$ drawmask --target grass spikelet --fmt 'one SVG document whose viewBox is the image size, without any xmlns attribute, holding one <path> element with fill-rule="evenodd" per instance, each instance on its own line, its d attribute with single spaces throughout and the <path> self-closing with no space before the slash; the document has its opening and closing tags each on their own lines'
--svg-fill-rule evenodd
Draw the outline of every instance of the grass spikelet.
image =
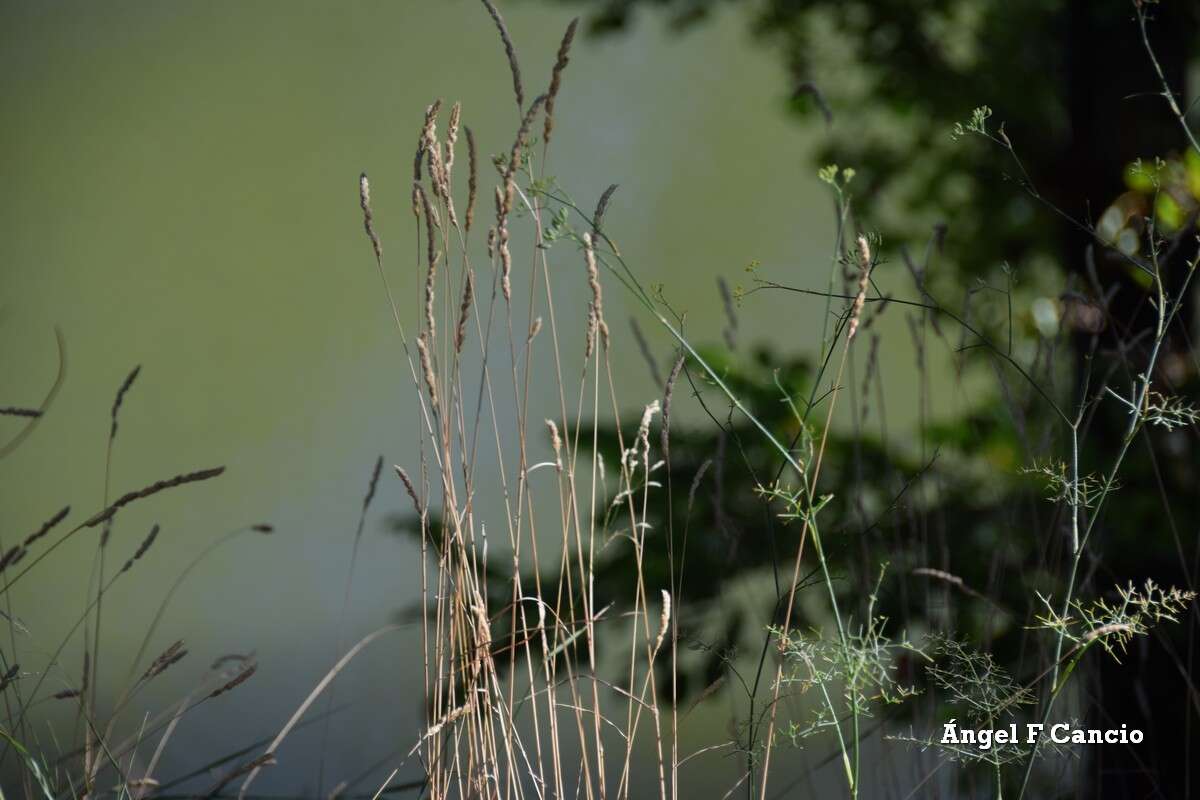
<svg viewBox="0 0 1200 800">
<path fill-rule="evenodd" d="M 20 545 L 13 546 L 0 557 L 0 573 L 9 567 L 15 565 L 23 559 L 29 550 Z"/>
<path fill-rule="evenodd" d="M 455 147 L 457 142 L 461 119 L 461 103 L 456 101 L 452 107 L 447 126 L 447 133 L 444 151 L 444 165 L 447 181 L 449 180 L 455 160 Z"/>
<path fill-rule="evenodd" d="M 425 214 L 427 238 L 427 261 L 428 265 L 425 286 L 425 320 L 427 328 L 431 336 L 435 335 L 434 303 L 436 280 L 436 267 L 439 254 L 437 248 L 435 230 L 437 226 L 437 220 L 435 212 L 424 189 L 419 184 L 414 184 L 418 193 Z"/>
<path fill-rule="evenodd" d="M 121 570 L 122 573 L 131 569 L 134 563 L 142 558 L 154 543 L 160 531 L 160 525 L 154 524 L 149 533 L 139 546 L 135 553 L 123 566 Z"/>
<path fill-rule="evenodd" d="M 636 437 L 637 446 L 643 457 L 645 467 L 649 469 L 650 465 L 649 458 L 649 430 L 654 415 L 660 411 L 660 404 L 658 400 L 654 400 L 645 407 L 639 426 Z"/>
<path fill-rule="evenodd" d="M 546 115 L 544 123 L 543 139 L 544 145 L 549 146 L 554 125 L 553 113 L 555 100 L 561 87 L 562 74 L 569 62 L 569 53 L 579 21 L 577 16 L 569 24 L 565 32 L 558 51 L 555 64 L 553 68 L 550 85 L 547 93 L 546 108 Z"/>
<path fill-rule="evenodd" d="M 511 288 L 511 273 L 512 263 L 511 252 L 508 245 L 508 234 L 506 228 L 502 228 L 500 234 L 500 240 L 498 249 L 501 262 L 501 285 L 502 293 L 506 302 L 511 302 L 512 289 Z"/>
<path fill-rule="evenodd" d="M 452 710 L 436 723 L 430 727 L 417 743 L 409 752 L 409 756 L 416 752 L 423 742 L 435 736 L 439 733 L 447 726 L 464 716 L 472 710 L 473 705 L 469 703 Z"/>
<path fill-rule="evenodd" d="M 736 349 L 736 337 L 738 326 L 738 319 L 733 297 L 726 280 L 718 275 L 717 282 L 728 325 L 722 331 L 727 347 L 731 350 Z"/>
<path fill-rule="evenodd" d="M 418 516 L 424 516 L 424 510 L 415 487 L 410 477 L 404 469 L 398 465 L 394 465 L 394 469 L 404 486 L 406 491 L 412 502 L 415 510 Z"/>
<path fill-rule="evenodd" d="M 548 429 L 555 458 L 556 469 L 560 472 L 562 471 L 561 448 L 562 444 L 557 425 L 553 420 L 546 419 L 545 423 Z"/>
<path fill-rule="evenodd" d="M 602 227 L 603 219 L 610 201 L 615 192 L 618 188 L 618 184 L 612 184 L 601 194 L 592 218 L 594 233 L 599 234 Z"/>
<path fill-rule="evenodd" d="M 215 698 L 236 688 L 245 682 L 257 672 L 257 664 L 251 663 L 245 667 L 235 676 L 226 683 L 211 692 L 207 698 Z"/>
<path fill-rule="evenodd" d="M 42 417 L 42 411 L 36 409 L 8 406 L 10 407 L 0 407 L 0 415 L 30 418 L 36 419 Z"/>
<path fill-rule="evenodd" d="M 660 445 L 664 460 L 669 457 L 669 437 L 672 403 L 674 388 L 685 362 L 685 353 L 681 350 L 667 378 L 662 405 L 662 426 L 660 434 Z"/>
<path fill-rule="evenodd" d="M 866 297 L 871 265 L 871 254 L 868 239 L 863 235 L 859 235 L 857 240 L 860 274 L 857 292 L 851 308 L 847 336 L 848 340 L 852 340 L 857 332 Z"/>
<path fill-rule="evenodd" d="M 0 677 L 0 692 L 3 692 L 12 682 L 16 680 L 20 673 L 20 665 L 15 663 Z"/>
<path fill-rule="evenodd" d="M 368 509 L 375 496 L 384 458 L 380 455 L 375 463 L 369 483 L 367 492 L 362 503 L 362 510 Z"/>
<path fill-rule="evenodd" d="M 511 211 L 515 193 L 515 176 L 522 159 L 523 150 L 528 141 L 528 135 L 534 119 L 546 100 L 546 95 L 540 95 L 531 104 L 523 118 L 513 143 L 503 177 L 503 183 L 504 189 L 497 227 L 502 230 L 507 228 L 507 218 Z"/>
<path fill-rule="evenodd" d="M 641 355 L 646 363 L 652 377 L 657 387 L 662 388 L 664 385 L 657 361 L 651 351 L 649 343 L 636 318 L 630 317 L 630 328 Z"/>
<path fill-rule="evenodd" d="M 531 343 L 535 337 L 539 334 L 543 326 L 543 321 L 541 316 L 537 316 L 531 324 L 527 337 L 527 343 Z"/>
<path fill-rule="evenodd" d="M 420 195 L 417 188 L 421 181 L 422 177 L 421 167 L 424 157 L 424 144 L 423 139 L 419 139 L 414 157 L 413 166 L 413 188 L 411 198 L 411 207 L 415 219 L 420 220 L 421 208 Z"/>
<path fill-rule="evenodd" d="M 360 203 L 364 216 L 364 228 L 371 242 L 376 261 L 382 260 L 382 248 L 380 240 L 373 226 L 373 216 L 370 199 L 370 187 L 368 177 L 365 172 L 360 174 L 359 188 L 360 192 Z"/>
<path fill-rule="evenodd" d="M 597 318 L 594 305 L 589 303 L 588 307 L 585 340 L 585 349 L 584 358 L 585 362 L 590 359 L 594 350 L 597 327 Z"/>
<path fill-rule="evenodd" d="M 44 523 L 38 530 L 31 534 L 24 540 L 23 547 L 28 547 L 43 537 L 66 518 L 70 511 L 70 506 L 66 506 Z"/>
<path fill-rule="evenodd" d="M 458 322 L 456 329 L 455 344 L 456 354 L 461 354 L 465 343 L 467 325 L 471 308 L 474 301 L 474 281 L 473 272 L 469 268 L 466 272 Z"/>
<path fill-rule="evenodd" d="M 458 221 L 450 189 L 449 168 L 443 160 L 442 151 L 436 139 L 434 138 L 425 144 L 425 149 L 428 157 L 431 182 L 435 196 L 442 201 L 445 206 L 449 223 L 454 227 L 458 228 Z"/>
<path fill-rule="evenodd" d="M 470 127 L 464 126 L 468 148 L 468 167 L 469 171 L 468 182 L 468 200 L 465 219 L 465 231 L 469 234 L 473 222 L 478 190 L 477 153 L 474 136 Z"/>
<path fill-rule="evenodd" d="M 426 338 L 426 332 L 422 332 L 417 338 L 416 343 L 419 353 L 421 367 L 432 407 L 435 414 L 439 411 L 439 403 L 436 379 Z"/>
<path fill-rule="evenodd" d="M 130 389 L 140 373 L 141 365 L 137 365 L 133 369 L 126 377 L 120 386 L 115 397 L 111 412 L 111 418 L 110 439 L 115 438 L 118 427 L 118 415 L 127 393 Z"/>
<path fill-rule="evenodd" d="M 497 28 L 504 47 L 512 75 L 514 94 L 519 109 L 524 108 L 524 93 L 520 70 L 514 45 L 506 25 L 497 8 L 491 0 L 482 0 Z"/>
<path fill-rule="evenodd" d="M 436 136 L 436 121 L 441 109 L 442 101 L 438 98 L 426 108 L 422 129 L 420 143 L 421 150 L 426 151 L 437 145 Z M 413 175 L 415 180 L 420 180 L 419 172 Z"/>
<path fill-rule="evenodd" d="M 159 481 L 144 488 L 133 492 L 129 492 L 85 522 L 81 527 L 94 527 L 112 518 L 123 507 L 137 500 L 146 498 L 165 490 L 192 483 L 204 481 L 217 477 L 224 473 L 225 467 L 221 466 L 177 475 L 171 478 Z"/>
<path fill-rule="evenodd" d="M 177 640 L 159 655 L 150 665 L 141 678 L 141 682 L 146 682 L 161 674 L 167 669 L 184 658 L 189 652 L 183 648 L 184 640 Z"/>
<path fill-rule="evenodd" d="M 589 336 L 594 342 L 595 332 L 599 331 L 603 345 L 607 348 L 609 335 L 608 328 L 603 316 L 603 301 L 602 292 L 592 236 L 584 232 L 583 237 L 588 283 L 592 293 L 591 310 L 589 317 Z"/>
<path fill-rule="evenodd" d="M 656 654 L 661 646 L 669 629 L 672 609 L 672 602 L 670 593 L 665 589 L 661 590 L 662 600 L 662 605 L 659 622 L 659 628 L 653 650 Z"/>
</svg>

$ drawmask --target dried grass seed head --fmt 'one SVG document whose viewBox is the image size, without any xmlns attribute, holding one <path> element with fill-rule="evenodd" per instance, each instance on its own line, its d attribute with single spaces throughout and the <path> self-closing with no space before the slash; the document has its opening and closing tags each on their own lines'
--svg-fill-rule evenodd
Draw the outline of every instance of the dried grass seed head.
<svg viewBox="0 0 1200 800">
<path fill-rule="evenodd" d="M 556 99 L 561 87 L 562 75 L 569 62 L 569 53 L 579 21 L 577 16 L 568 25 L 560 45 L 552 72 L 550 85 L 547 93 L 546 108 L 546 115 L 544 123 L 543 139 L 544 145 L 549 145 L 554 125 L 554 108 Z"/>
<path fill-rule="evenodd" d="M 118 390 L 115 397 L 111 412 L 111 418 L 110 439 L 115 438 L 118 427 L 118 416 L 126 395 L 130 389 L 140 373 L 141 365 L 136 365 L 123 381 Z"/>
<path fill-rule="evenodd" d="M 871 253 L 869 243 L 865 235 L 860 234 L 857 239 L 857 245 L 860 271 L 857 292 L 851 307 L 848 331 L 848 340 L 853 339 L 858 329 L 867 293 L 871 264 Z"/>
<path fill-rule="evenodd" d="M 466 212 L 466 232 L 469 233 L 472 226 L 477 199 L 478 185 L 477 156 L 476 145 L 473 133 L 470 127 L 464 126 L 468 147 L 468 166 L 469 170 L 468 185 L 468 202 Z"/>
<path fill-rule="evenodd" d="M 423 374 L 432 407 L 435 414 L 439 411 L 439 401 L 436 378 L 433 367 L 426 336 L 428 332 L 422 332 L 417 338 L 416 342 Z"/>
<path fill-rule="evenodd" d="M 371 242 L 376 261 L 382 260 L 382 249 L 381 242 L 374 228 L 370 192 L 370 186 L 367 174 L 364 172 L 360 174 L 359 186 L 360 194 L 360 203 L 364 216 L 364 228 Z"/>
<path fill-rule="evenodd" d="M 497 28 L 502 41 L 509 64 L 512 76 L 513 86 L 516 102 L 519 109 L 524 108 L 524 93 L 520 70 L 514 44 L 505 22 L 499 11 L 492 0 L 482 0 Z"/>
<path fill-rule="evenodd" d="M 473 271 L 468 268 L 465 274 L 463 291 L 458 322 L 456 329 L 455 344 L 455 354 L 461 354 L 465 343 L 467 324 L 469 319 L 470 311 L 474 301 L 474 282 Z"/>
</svg>

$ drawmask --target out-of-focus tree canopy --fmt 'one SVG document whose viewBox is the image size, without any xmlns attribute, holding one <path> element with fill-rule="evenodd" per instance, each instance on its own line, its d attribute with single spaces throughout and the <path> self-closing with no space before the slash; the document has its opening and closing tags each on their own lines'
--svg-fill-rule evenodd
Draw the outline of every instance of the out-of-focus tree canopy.
<svg viewBox="0 0 1200 800">
<path fill-rule="evenodd" d="M 728 6 L 744 9 L 758 39 L 778 49 L 791 85 L 780 84 L 793 110 L 829 130 L 820 154 L 821 162 L 852 166 L 858 173 L 853 186 L 859 217 L 894 243 L 924 241 L 932 225 L 947 222 L 946 246 L 952 266 L 968 274 L 982 274 L 1004 260 L 1019 268 L 1051 266 L 1080 270 L 1086 236 L 1045 206 L 1051 203 L 1076 219 L 1093 223 L 1124 189 L 1123 170 L 1132 160 L 1181 155 L 1187 143 L 1159 94 L 1162 89 L 1143 47 L 1133 3 L 1126 0 L 703 0 L 563 0 L 589 7 L 592 32 L 611 34 L 635 23 L 642 13 L 658 9 L 683 31 Z M 1199 4 L 1170 0 L 1150 6 L 1150 37 L 1168 80 L 1177 91 L 1184 91 L 1188 66 L 1200 53 Z M 981 105 L 989 106 L 1011 140 L 1040 199 L 1021 189 L 1022 172 L 1001 149 L 951 140 L 952 127 Z"/>
</svg>

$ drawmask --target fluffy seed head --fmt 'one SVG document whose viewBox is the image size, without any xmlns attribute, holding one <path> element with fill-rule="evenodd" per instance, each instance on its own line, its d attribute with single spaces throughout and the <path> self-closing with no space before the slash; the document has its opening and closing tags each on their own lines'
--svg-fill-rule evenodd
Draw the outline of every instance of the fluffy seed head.
<svg viewBox="0 0 1200 800">
<path fill-rule="evenodd" d="M 850 313 L 850 318 L 848 326 L 848 341 L 853 339 L 857 332 L 866 297 L 871 264 L 871 254 L 868 239 L 863 235 L 859 235 L 857 240 L 860 274 L 857 293 L 853 302 Z"/>
</svg>

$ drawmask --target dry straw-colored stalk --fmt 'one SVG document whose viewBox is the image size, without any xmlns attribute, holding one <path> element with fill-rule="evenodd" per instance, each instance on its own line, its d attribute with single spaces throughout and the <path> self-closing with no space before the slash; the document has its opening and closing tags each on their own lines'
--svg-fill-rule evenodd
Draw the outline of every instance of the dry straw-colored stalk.
<svg viewBox="0 0 1200 800">
<path fill-rule="evenodd" d="M 549 146 L 554 125 L 554 104 L 561 87 L 562 75 L 569 62 L 569 53 L 580 18 L 573 18 L 567 27 L 560 45 L 552 72 L 550 85 L 547 93 L 546 110 L 546 115 L 544 123 L 543 139 L 544 145 Z"/>
</svg>

